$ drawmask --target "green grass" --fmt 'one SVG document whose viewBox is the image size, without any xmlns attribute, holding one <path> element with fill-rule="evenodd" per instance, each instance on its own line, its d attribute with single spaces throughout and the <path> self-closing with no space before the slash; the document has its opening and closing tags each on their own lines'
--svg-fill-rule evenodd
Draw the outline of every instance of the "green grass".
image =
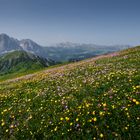
<svg viewBox="0 0 140 140">
<path fill-rule="evenodd" d="M 29 53 L 22 51 L 16 51 L 9 53 L 2 56 L 0 56 L 0 81 L 3 81 L 11 78 L 15 78 L 20 76 L 25 75 L 36 72 L 40 70 L 42 70 L 46 68 L 46 63 L 43 59 L 36 56 L 30 53 Z M 53 63 L 49 62 L 48 61 L 49 65 L 53 65 L 51 64 Z"/>
<path fill-rule="evenodd" d="M 20 72 L 19 70 L 15 70 L 19 67 L 16 67 L 16 69 L 12 70 L 12 71 L 6 74 L 1 74 L 0 77 L 0 82 L 3 82 L 7 80 L 21 77 L 25 76 L 29 74 L 34 74 L 40 72 L 44 70 L 48 70 L 54 68 L 55 68 L 68 64 L 73 63 L 71 62 L 62 62 L 64 63 L 57 64 L 47 67 L 40 67 L 35 64 L 35 67 L 32 66 L 32 69 L 29 68 L 28 70 L 27 67 L 23 69 L 22 66 L 23 68 L 23 66 L 24 65 L 20 64 L 22 67 L 18 69 L 20 69 Z M 31 66 L 28 62 L 26 65 Z"/>
<path fill-rule="evenodd" d="M 105 58 L 101 58 L 97 60 L 85 61 L 67 65 L 63 67 L 57 67 L 49 72 L 45 71 L 39 72 L 33 77 L 29 79 L 24 79 L 17 81 L 1 83 L 0 86 L 0 139 L 46 139 L 64 139 L 68 140 L 71 139 L 75 140 L 80 139 L 86 140 L 95 139 L 111 139 L 122 140 L 120 139 L 129 140 L 129 139 L 140 140 L 140 126 L 140 46 L 135 48 L 123 51 L 117 56 Z"/>
</svg>

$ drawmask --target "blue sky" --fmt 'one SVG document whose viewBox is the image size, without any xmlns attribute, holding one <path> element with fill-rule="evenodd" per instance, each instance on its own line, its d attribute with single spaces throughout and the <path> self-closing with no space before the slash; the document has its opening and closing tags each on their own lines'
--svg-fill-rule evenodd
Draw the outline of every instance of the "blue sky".
<svg viewBox="0 0 140 140">
<path fill-rule="evenodd" d="M 121 44 L 140 45 L 140 0 L 0 0 L 0 33 L 5 33 L 18 39 L 29 38 L 44 46 L 61 42 L 66 42 L 66 41 L 78 43 L 90 43 L 107 45 L 116 44 Z"/>
</svg>

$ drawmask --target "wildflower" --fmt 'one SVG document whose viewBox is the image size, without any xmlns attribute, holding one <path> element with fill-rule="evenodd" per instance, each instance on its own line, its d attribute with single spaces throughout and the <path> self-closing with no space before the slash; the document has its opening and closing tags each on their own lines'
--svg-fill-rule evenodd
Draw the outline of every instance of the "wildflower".
<svg viewBox="0 0 140 140">
<path fill-rule="evenodd" d="M 115 107 L 113 104 L 112 106 L 113 110 Z"/>
<path fill-rule="evenodd" d="M 1 126 L 4 126 L 5 124 L 5 122 L 3 122 L 2 121 Z"/>
<path fill-rule="evenodd" d="M 71 126 L 74 124 L 71 122 L 70 125 Z"/>
<path fill-rule="evenodd" d="M 54 130 L 55 131 L 57 131 L 58 127 L 56 126 Z"/>
<path fill-rule="evenodd" d="M 100 113 L 100 116 L 103 116 L 104 115 L 102 111 L 100 111 L 99 115 Z"/>
<path fill-rule="evenodd" d="M 95 115 L 95 111 L 93 111 L 92 114 Z"/>
<path fill-rule="evenodd" d="M 14 125 L 12 124 L 11 123 L 10 128 L 14 128 Z"/>
<path fill-rule="evenodd" d="M 126 130 L 128 130 L 128 127 L 125 127 Z"/>
<path fill-rule="evenodd" d="M 89 106 L 88 102 L 86 105 L 87 109 Z"/>
<path fill-rule="evenodd" d="M 63 119 L 61 116 L 60 120 L 62 121 Z"/>
<path fill-rule="evenodd" d="M 89 118 L 88 122 L 92 122 L 91 118 L 90 120 Z"/>
<path fill-rule="evenodd" d="M 78 106 L 79 109 L 81 109 L 81 106 Z"/>
<path fill-rule="evenodd" d="M 101 132 L 100 137 L 103 138 L 103 134 Z"/>
<path fill-rule="evenodd" d="M 91 113 L 89 112 L 88 110 L 87 114 Z"/>
<path fill-rule="evenodd" d="M 7 112 L 7 109 L 6 109 L 4 110 L 3 111 L 3 112 Z"/>
<path fill-rule="evenodd" d="M 129 110 L 127 109 L 129 108 L 125 108 L 125 111 Z"/>
<path fill-rule="evenodd" d="M 28 119 L 32 119 L 32 115 L 31 114 L 28 118 Z"/>
<path fill-rule="evenodd" d="M 65 117 L 66 121 L 67 121 L 71 120 L 67 117 Z"/>
<path fill-rule="evenodd" d="M 136 99 L 131 100 L 134 102 L 136 102 Z"/>
<path fill-rule="evenodd" d="M 30 132 L 31 136 L 33 134 L 31 130 Z"/>
<path fill-rule="evenodd" d="M 76 121 L 80 120 L 78 119 L 80 118 L 76 118 Z"/>
<path fill-rule="evenodd" d="M 94 116 L 93 121 L 96 122 L 97 120 L 96 116 L 95 118 Z"/>
<path fill-rule="evenodd" d="M 103 105 L 105 108 L 107 106 L 105 102 Z"/>
<path fill-rule="evenodd" d="M 136 105 L 140 104 L 139 103 L 139 101 L 136 101 Z"/>
</svg>

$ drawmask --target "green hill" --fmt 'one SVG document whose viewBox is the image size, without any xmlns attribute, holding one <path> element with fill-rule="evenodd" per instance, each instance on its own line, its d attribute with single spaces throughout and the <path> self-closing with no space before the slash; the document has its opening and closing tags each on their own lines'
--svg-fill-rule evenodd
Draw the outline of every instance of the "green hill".
<svg viewBox="0 0 140 140">
<path fill-rule="evenodd" d="M 88 59 L 83 61 L 66 65 L 60 67 L 54 68 L 37 73 L 31 77 L 27 76 L 17 80 L 15 79 L 0 83 L 0 122 L 1 120 L 0 129 L 0 139 L 49 139 L 63 139 L 70 140 L 70 139 L 77 140 L 77 139 L 84 140 L 101 139 L 132 140 L 140 140 L 140 65 L 140 47 L 136 47 L 124 51 L 107 55 L 101 56 L 97 58 Z"/>
<path fill-rule="evenodd" d="M 54 62 L 50 60 L 47 60 L 45 59 L 30 53 L 28 53 L 24 51 L 16 51 L 9 53 L 2 56 L 0 56 L 0 79 L 7 77 L 13 76 L 14 77 L 16 75 L 22 75 L 23 73 L 25 74 L 29 73 L 33 71 L 36 71 L 45 67 L 52 65 Z"/>
</svg>

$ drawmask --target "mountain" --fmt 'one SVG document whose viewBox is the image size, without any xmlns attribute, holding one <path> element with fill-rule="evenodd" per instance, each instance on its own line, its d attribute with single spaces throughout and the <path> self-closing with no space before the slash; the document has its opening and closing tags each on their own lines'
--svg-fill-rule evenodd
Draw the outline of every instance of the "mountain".
<svg viewBox="0 0 140 140">
<path fill-rule="evenodd" d="M 106 46 L 102 45 L 88 44 L 80 44 L 76 43 L 66 42 L 67 43 L 62 43 L 54 45 L 55 46 L 46 47 L 44 48 L 46 51 L 48 55 L 48 57 L 54 60 L 62 62 L 60 61 L 76 61 L 81 60 L 95 56 L 96 56 L 113 52 L 122 50 L 123 49 L 129 48 L 131 46 L 126 45 L 122 45 Z"/>
<path fill-rule="evenodd" d="M 47 57 L 47 52 L 44 51 L 44 48 L 33 41 L 29 39 L 24 39 L 20 41 L 19 42 L 20 47 L 24 50 L 24 51 L 32 53 L 42 57 Z"/>
<path fill-rule="evenodd" d="M 35 55 L 28 52 L 22 51 L 15 51 L 13 52 L 7 53 L 1 56 L 0 57 L 0 75 L 10 74 L 11 73 L 21 73 L 30 71 L 35 70 L 37 70 L 42 68 L 47 67 L 54 64 L 55 63 L 51 60 L 50 60 L 43 58 L 40 57 Z"/>
<path fill-rule="evenodd" d="M 0 37 L 0 55 L 5 53 L 10 52 L 17 50 L 23 50 L 19 45 L 19 41 L 13 38 L 12 38 L 5 34 L 1 34 Z"/>
<path fill-rule="evenodd" d="M 122 51 L 96 57 L 89 59 L 52 68 L 38 72 L 33 75 L 28 75 L 14 79 L 11 79 L 0 83 L 0 136 L 1 140 L 15 139 L 27 140 L 25 139 L 36 140 L 94 140 L 140 140 L 140 46 Z"/>
<path fill-rule="evenodd" d="M 24 50 L 24 51 L 32 53 L 41 57 L 43 57 L 47 58 L 47 53 L 45 52 L 44 51 L 43 47 L 42 47 L 33 41 L 29 39 L 24 39 L 19 41 L 19 40 L 12 38 L 5 34 L 0 34 L 0 55 L 2 55 L 2 54 L 14 51 L 20 50 Z"/>
<path fill-rule="evenodd" d="M 49 58 L 55 61 L 60 62 L 78 61 L 83 59 L 88 58 L 99 55 L 112 52 L 117 51 L 128 48 L 131 46 L 125 45 L 107 46 L 103 45 L 87 44 L 83 44 L 67 42 L 61 43 L 51 46 L 44 47 L 40 45 L 29 39 L 18 40 L 10 37 L 8 35 L 4 34 L 0 34 L 0 55 L 10 52 L 20 50 L 24 50 L 24 51 L 32 53 L 41 57 L 43 57 L 49 59 Z"/>
</svg>

